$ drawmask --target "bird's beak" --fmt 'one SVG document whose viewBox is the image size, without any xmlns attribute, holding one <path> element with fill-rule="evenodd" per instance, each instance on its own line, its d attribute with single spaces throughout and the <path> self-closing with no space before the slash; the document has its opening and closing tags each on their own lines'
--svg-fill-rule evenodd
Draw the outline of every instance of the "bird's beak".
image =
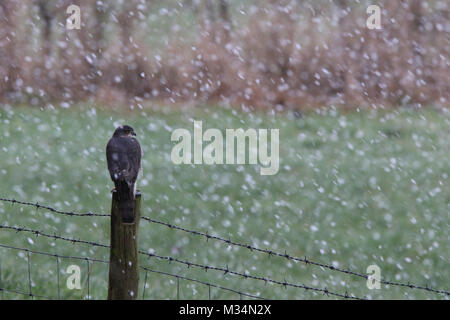
<svg viewBox="0 0 450 320">
<path fill-rule="evenodd" d="M 136 136 L 136 133 L 134 131 L 130 134 L 133 136 Z"/>
</svg>

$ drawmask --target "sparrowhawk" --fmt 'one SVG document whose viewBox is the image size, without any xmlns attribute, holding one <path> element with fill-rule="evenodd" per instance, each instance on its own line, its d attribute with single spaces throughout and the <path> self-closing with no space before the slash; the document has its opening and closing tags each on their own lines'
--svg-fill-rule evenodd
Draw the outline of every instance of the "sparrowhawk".
<svg viewBox="0 0 450 320">
<path fill-rule="evenodd" d="M 107 165 L 111 178 L 115 185 L 115 189 L 118 195 L 119 207 L 122 217 L 123 223 L 132 223 L 134 220 L 134 203 L 136 188 L 136 182 L 141 166 L 142 151 L 133 128 L 127 125 L 117 127 L 106 148 Z"/>
</svg>

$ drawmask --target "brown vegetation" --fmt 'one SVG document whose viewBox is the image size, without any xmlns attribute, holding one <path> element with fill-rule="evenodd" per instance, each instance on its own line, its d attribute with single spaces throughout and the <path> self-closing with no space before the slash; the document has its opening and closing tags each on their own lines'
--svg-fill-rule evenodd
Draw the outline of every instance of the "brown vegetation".
<svg viewBox="0 0 450 320">
<path fill-rule="evenodd" d="M 330 105 L 350 107 L 416 105 L 431 105 L 448 106 L 450 102 L 450 20 L 448 4 L 443 7 L 431 7 L 426 0 L 382 1 L 382 30 L 367 29 L 365 7 L 349 7 L 346 1 L 338 2 L 339 7 L 324 9 L 322 14 L 306 6 L 302 7 L 294 1 L 273 0 L 259 7 L 243 25 L 235 25 L 227 1 L 207 1 L 198 14 L 203 22 L 200 27 L 201 31 L 193 43 L 183 44 L 172 38 L 162 55 L 155 55 L 143 40 L 135 37 L 137 15 L 152 11 L 139 12 L 138 1 L 125 1 L 123 7 L 115 8 L 88 1 L 78 1 L 90 18 L 82 26 L 90 31 L 64 31 L 58 37 L 52 29 L 57 28 L 54 21 L 65 17 L 64 5 L 51 9 L 38 0 L 42 44 L 38 51 L 29 47 L 20 35 L 23 29 L 15 23 L 31 14 L 32 6 L 19 10 L 16 1 L 8 0 L 0 2 L 0 101 L 8 102 L 23 101 L 36 105 L 57 101 L 71 102 L 89 99 L 105 102 L 146 100 L 224 102 L 244 108 L 275 108 L 280 110 Z M 108 39 L 106 32 L 108 25 L 115 27 L 112 39 Z M 337 19 L 329 18 L 336 13 Z"/>
</svg>

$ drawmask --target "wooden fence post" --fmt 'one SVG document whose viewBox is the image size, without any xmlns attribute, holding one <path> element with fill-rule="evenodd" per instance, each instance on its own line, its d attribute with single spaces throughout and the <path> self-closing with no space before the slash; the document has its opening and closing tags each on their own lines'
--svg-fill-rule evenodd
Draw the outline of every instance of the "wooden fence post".
<svg viewBox="0 0 450 320">
<path fill-rule="evenodd" d="M 118 193 L 114 190 L 112 194 L 111 219 L 110 252 L 109 279 L 108 296 L 108 300 L 133 300 L 137 298 L 138 294 L 139 271 L 138 256 L 138 231 L 141 214 L 141 194 L 137 191 L 135 199 L 135 219 L 133 223 L 123 223 L 121 214 L 119 208 Z"/>
</svg>

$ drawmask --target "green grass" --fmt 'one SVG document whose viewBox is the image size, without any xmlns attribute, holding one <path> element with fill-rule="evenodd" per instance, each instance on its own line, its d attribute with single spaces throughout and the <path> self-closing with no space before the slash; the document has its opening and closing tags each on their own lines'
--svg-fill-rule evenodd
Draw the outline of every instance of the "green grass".
<svg viewBox="0 0 450 320">
<path fill-rule="evenodd" d="M 1 109 L 0 114 L 0 196 L 50 205 L 58 209 L 85 212 L 109 213 L 111 182 L 106 168 L 105 147 L 115 125 L 126 122 L 135 128 L 144 151 L 143 173 L 138 186 L 143 194 L 143 215 L 263 248 L 267 248 L 364 273 L 369 265 L 378 264 L 382 277 L 389 280 L 450 289 L 448 241 L 449 237 L 450 114 L 436 111 L 399 111 L 309 114 L 300 120 L 285 114 L 243 113 L 234 110 L 200 107 L 185 110 L 149 109 L 127 113 L 83 107 L 48 111 L 26 108 Z M 440 295 L 404 288 L 382 286 L 381 290 L 368 290 L 363 279 L 234 247 L 142 221 L 139 236 L 139 247 L 144 250 L 152 249 L 158 254 L 230 269 L 289 282 L 379 299 L 444 298 Z M 280 170 L 276 176 L 260 176 L 258 166 L 217 165 L 177 166 L 170 162 L 171 132 L 177 128 L 192 129 L 194 119 L 203 121 L 203 128 L 280 128 Z M 48 233 L 104 243 L 109 243 L 109 218 L 57 216 L 47 211 L 0 203 L 1 224 L 35 229 Z M 140 264 L 154 269 L 178 274 L 273 299 L 322 299 L 328 296 L 291 288 L 286 288 L 212 271 L 201 270 L 141 256 Z M 64 255 L 109 259 L 108 250 L 4 230 L 0 230 L 0 243 Z M 0 248 L 1 287 L 29 291 L 26 253 Z M 56 258 L 31 254 L 31 276 L 34 293 L 57 297 Z M 86 262 L 62 259 L 60 263 L 62 299 L 86 298 Z M 177 279 L 148 273 L 146 299 L 172 299 L 177 297 Z M 106 299 L 108 266 L 100 263 L 90 265 L 90 294 L 93 299 Z M 180 280 L 180 299 L 208 299 L 208 286 Z M 65 269 L 71 264 L 78 264 L 82 272 L 83 290 L 67 290 Z M 239 295 L 212 288 L 212 298 L 239 299 Z M 25 298 L 16 294 L 0 293 L 0 298 L 8 299 Z M 140 298 L 145 274 L 141 273 Z"/>
</svg>

